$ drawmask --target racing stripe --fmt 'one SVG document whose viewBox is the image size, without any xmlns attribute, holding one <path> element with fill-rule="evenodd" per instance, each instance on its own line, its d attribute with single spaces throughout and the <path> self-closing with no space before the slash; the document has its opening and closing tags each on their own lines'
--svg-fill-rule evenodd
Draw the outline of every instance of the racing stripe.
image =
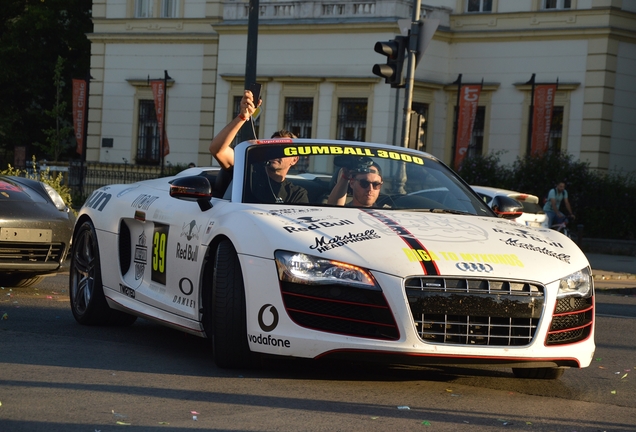
<svg viewBox="0 0 636 432">
<path fill-rule="evenodd" d="M 361 208 L 360 210 L 365 212 L 378 220 L 387 226 L 403 240 L 416 255 L 418 250 L 424 250 L 428 255 L 428 250 L 424 247 L 418 239 L 403 226 L 392 219 L 373 209 L 367 208 Z M 423 261 L 419 261 L 425 274 L 428 275 L 439 275 L 440 273 L 435 262 L 433 260 L 427 261 L 421 260 Z"/>
</svg>

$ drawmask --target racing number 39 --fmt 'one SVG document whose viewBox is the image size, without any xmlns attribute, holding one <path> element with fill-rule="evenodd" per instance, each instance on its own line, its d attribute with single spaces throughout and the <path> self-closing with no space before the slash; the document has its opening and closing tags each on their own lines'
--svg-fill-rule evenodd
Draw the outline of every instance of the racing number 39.
<svg viewBox="0 0 636 432">
<path fill-rule="evenodd" d="M 166 272 L 167 242 L 169 230 L 169 225 L 155 224 L 152 242 L 152 264 L 151 277 L 152 281 L 166 285 Z"/>
</svg>

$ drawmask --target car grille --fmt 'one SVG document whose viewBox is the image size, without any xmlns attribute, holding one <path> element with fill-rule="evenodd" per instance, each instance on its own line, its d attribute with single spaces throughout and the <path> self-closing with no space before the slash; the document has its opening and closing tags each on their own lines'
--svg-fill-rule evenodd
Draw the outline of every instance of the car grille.
<svg viewBox="0 0 636 432">
<path fill-rule="evenodd" d="M 281 286 L 283 298 L 286 310 L 291 319 L 300 326 L 321 331 L 360 337 L 388 340 L 398 340 L 399 332 L 391 311 L 382 292 L 378 291 L 340 285 L 310 285 L 282 282 Z"/>
<path fill-rule="evenodd" d="M 54 243 L 48 244 L 36 243 L 0 242 L 0 263 L 6 264 L 15 263 L 29 263 L 27 262 L 40 263 L 59 262 L 64 250 L 64 243 Z"/>
<path fill-rule="evenodd" d="M 592 331 L 594 312 L 593 297 L 584 298 L 570 297 L 558 299 L 546 341 L 546 345 L 560 345 L 578 342 L 589 337 Z"/>
<path fill-rule="evenodd" d="M 405 288 L 413 320 L 418 334 L 424 342 L 442 344 L 480 345 L 495 346 L 523 346 L 531 343 L 535 335 L 545 302 L 543 286 L 526 282 L 482 279 L 444 278 L 411 278 L 406 280 Z"/>
</svg>

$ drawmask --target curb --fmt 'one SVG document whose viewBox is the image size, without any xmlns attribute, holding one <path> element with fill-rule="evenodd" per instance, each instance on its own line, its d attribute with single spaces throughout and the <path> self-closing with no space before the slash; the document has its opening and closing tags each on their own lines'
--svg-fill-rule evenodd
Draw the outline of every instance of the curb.
<svg viewBox="0 0 636 432">
<path fill-rule="evenodd" d="M 615 280 L 631 280 L 636 281 L 636 274 L 620 273 L 608 272 L 598 271 L 598 273 L 592 269 L 593 277 L 594 281 Z"/>
</svg>

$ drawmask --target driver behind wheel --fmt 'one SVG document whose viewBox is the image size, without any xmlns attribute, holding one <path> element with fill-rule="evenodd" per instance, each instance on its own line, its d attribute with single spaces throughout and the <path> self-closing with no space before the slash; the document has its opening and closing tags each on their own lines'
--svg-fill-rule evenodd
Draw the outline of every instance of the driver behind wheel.
<svg viewBox="0 0 636 432">
<path fill-rule="evenodd" d="M 382 177 L 381 169 L 379 165 L 369 159 L 361 162 L 356 166 L 352 168 L 343 167 L 339 169 L 338 179 L 328 198 L 327 203 L 329 204 L 342 206 L 346 204 L 348 187 L 350 187 L 352 192 L 352 200 L 345 205 L 353 207 L 374 207 L 380 193 L 383 182 Z"/>
</svg>

